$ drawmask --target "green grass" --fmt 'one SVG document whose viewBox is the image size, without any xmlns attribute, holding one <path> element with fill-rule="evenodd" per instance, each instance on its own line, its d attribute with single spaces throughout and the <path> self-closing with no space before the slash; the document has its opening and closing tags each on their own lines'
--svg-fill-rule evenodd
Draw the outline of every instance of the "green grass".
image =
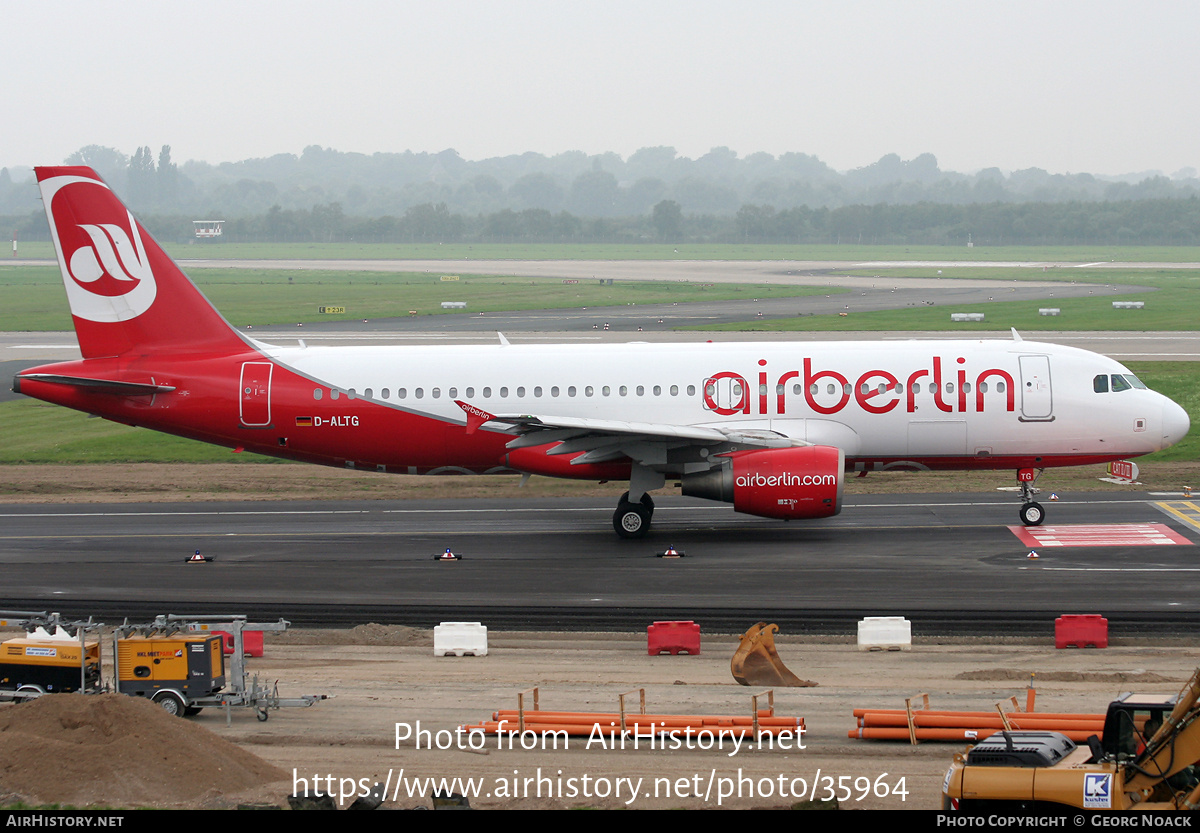
<svg viewBox="0 0 1200 833">
<path fill-rule="evenodd" d="M 4 442 L 0 444 L 0 465 L 31 463 L 122 463 L 143 462 L 166 463 L 262 462 L 274 459 L 248 453 L 234 454 L 230 450 L 139 428 L 132 428 L 31 399 L 0 403 L 0 423 L 3 427 Z M 1200 460 L 1200 388 L 1195 384 L 1200 366 L 1192 362 L 1135 362 L 1127 364 L 1147 385 L 1176 401 L 1188 411 L 1194 427 L 1188 437 L 1171 449 L 1138 459 L 1149 461 L 1175 462 Z"/>
<path fill-rule="evenodd" d="M 191 278 L 223 315 L 236 326 L 401 317 L 415 309 L 422 315 L 460 311 L 441 309 L 442 301 L 466 301 L 468 313 L 487 312 L 762 298 L 784 298 L 844 291 L 822 287 L 681 282 L 617 281 L 608 286 L 591 279 L 567 284 L 562 279 L 498 277 L 460 275 L 457 281 L 440 281 L 441 275 L 336 271 L 213 268 L 192 270 Z M 54 266 L 0 266 L 0 289 L 6 300 L 0 311 L 0 331 L 50 331 L 71 329 L 71 321 L 58 268 Z M 321 306 L 344 306 L 345 314 L 329 315 L 318 312 Z"/>
<path fill-rule="evenodd" d="M 4 442 L 0 444 L 0 464 L 43 463 L 77 464 L 84 463 L 127 463 L 142 462 L 165 463 L 262 462 L 275 459 L 249 453 L 234 453 L 229 449 L 140 428 L 134 428 L 36 400 L 24 399 L 0 403 L 0 423 L 3 427 Z"/>
<path fill-rule="evenodd" d="M 801 332 L 824 331 L 934 331 L 965 334 L 1016 328 L 1020 331 L 1143 331 L 1147 330 L 1190 331 L 1200 326 L 1200 270 L 1177 269 L 1135 270 L 1051 270 L 1045 273 L 1024 269 L 982 269 L 974 270 L 943 270 L 942 278 L 983 278 L 1013 280 L 1053 280 L 1057 282 L 1095 284 L 1094 295 L 1074 298 L 1065 297 L 1005 303 L 1006 290 L 998 287 L 992 296 L 997 300 L 985 303 L 910 307 L 893 310 L 855 312 L 853 296 L 846 298 L 849 308 L 845 317 L 830 315 L 799 316 L 795 318 L 760 320 L 694 327 L 701 330 Z M 888 277 L 937 277 L 936 270 L 883 270 L 881 286 L 888 287 Z M 952 312 L 983 312 L 987 318 L 982 322 L 952 322 L 950 316 Z M 1112 284 L 1145 286 L 1145 293 L 1114 293 L 1106 287 Z M 1113 309 L 1112 301 L 1142 300 L 1146 306 L 1140 310 Z M 1060 308 L 1059 316 L 1041 316 L 1040 308 Z M 938 300 L 937 290 L 929 290 L 929 300 Z"/>
<path fill-rule="evenodd" d="M 402 259 L 661 260 L 702 260 L 967 261 L 1152 262 L 1200 262 L 1200 247 L 1074 246 L 1031 246 L 991 247 L 872 245 L 690 244 L 472 244 L 238 243 L 206 241 L 202 243 L 167 243 L 163 246 L 173 258 L 186 259 Z M 20 258 L 54 258 L 50 242 L 19 242 Z"/>
</svg>

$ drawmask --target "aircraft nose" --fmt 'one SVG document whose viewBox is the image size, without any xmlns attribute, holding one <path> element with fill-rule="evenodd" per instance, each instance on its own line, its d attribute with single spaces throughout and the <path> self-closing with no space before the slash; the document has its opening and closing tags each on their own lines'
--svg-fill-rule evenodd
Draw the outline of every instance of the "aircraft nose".
<svg viewBox="0 0 1200 833">
<path fill-rule="evenodd" d="M 1163 449 L 1179 442 L 1188 433 L 1190 426 L 1190 419 L 1186 411 L 1179 405 L 1172 400 L 1166 398 L 1163 405 L 1162 423 Z"/>
</svg>

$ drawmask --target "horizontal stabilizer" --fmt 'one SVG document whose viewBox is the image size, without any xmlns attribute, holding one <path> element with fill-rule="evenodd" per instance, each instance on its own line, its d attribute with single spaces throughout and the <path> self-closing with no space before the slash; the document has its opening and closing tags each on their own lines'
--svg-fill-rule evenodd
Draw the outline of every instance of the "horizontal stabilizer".
<svg viewBox="0 0 1200 833">
<path fill-rule="evenodd" d="M 126 396 L 151 395 L 175 391 L 174 386 L 99 379 L 49 374 L 26 374 L 14 377 L 13 391 L 20 392 L 20 383 L 23 379 L 82 388 L 92 392 Z"/>
</svg>

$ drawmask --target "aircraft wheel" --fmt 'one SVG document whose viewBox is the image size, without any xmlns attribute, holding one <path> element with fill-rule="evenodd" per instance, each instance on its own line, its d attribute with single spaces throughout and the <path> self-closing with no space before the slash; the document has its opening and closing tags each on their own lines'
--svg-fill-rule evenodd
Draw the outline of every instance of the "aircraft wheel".
<svg viewBox="0 0 1200 833">
<path fill-rule="evenodd" d="M 152 699 L 169 714 L 175 716 L 183 716 L 185 712 L 185 705 L 181 698 L 176 694 L 169 692 L 161 692 Z"/>
<path fill-rule="evenodd" d="M 614 529 L 620 537 L 628 539 L 643 538 L 648 534 L 651 522 L 652 511 L 643 504 L 633 504 L 623 500 L 618 506 L 613 518 Z"/>
<path fill-rule="evenodd" d="M 1035 502 L 1030 502 L 1022 505 L 1020 512 L 1020 516 L 1022 523 L 1026 526 L 1038 526 L 1044 521 L 1045 515 L 1045 511 L 1041 505 Z"/>
</svg>

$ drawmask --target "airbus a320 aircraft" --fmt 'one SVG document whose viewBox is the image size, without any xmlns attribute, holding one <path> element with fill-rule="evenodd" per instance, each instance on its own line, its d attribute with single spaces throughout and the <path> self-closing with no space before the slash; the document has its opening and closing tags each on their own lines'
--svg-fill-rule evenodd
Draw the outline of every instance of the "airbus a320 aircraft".
<svg viewBox="0 0 1200 833">
<path fill-rule="evenodd" d="M 85 167 L 48 167 L 36 171 L 83 358 L 22 371 L 13 382 L 20 393 L 124 423 L 263 454 L 340 467 L 414 474 L 517 472 L 580 479 L 629 481 L 612 520 L 619 536 L 635 539 L 648 533 L 654 508 L 650 492 L 678 480 L 684 494 L 732 503 L 738 512 L 778 519 L 822 518 L 839 513 L 846 474 L 893 469 L 1016 469 L 1025 525 L 1039 524 L 1045 516 L 1030 487 L 1038 469 L 1118 460 L 1163 449 L 1184 437 L 1190 422 L 1182 407 L 1147 388 L 1122 365 L 1103 356 L 1063 346 L 1014 340 L 736 344 L 513 345 L 501 337 L 495 346 L 283 347 L 262 343 L 234 330 L 169 258 L 94 171 Z"/>
</svg>

